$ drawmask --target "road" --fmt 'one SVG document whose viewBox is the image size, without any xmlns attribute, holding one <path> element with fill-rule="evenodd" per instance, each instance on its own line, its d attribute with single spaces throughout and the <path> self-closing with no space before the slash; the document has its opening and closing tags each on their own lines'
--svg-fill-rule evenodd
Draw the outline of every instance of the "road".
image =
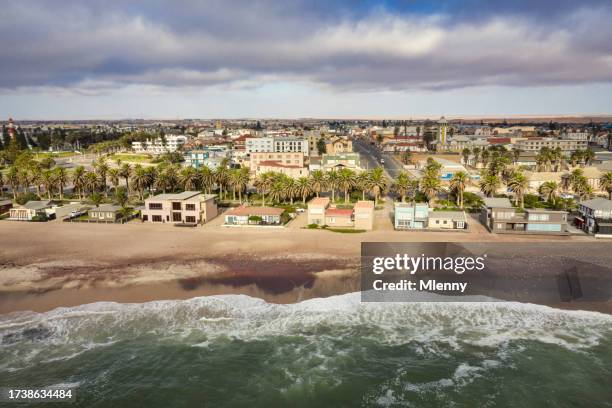
<svg viewBox="0 0 612 408">
<path fill-rule="evenodd" d="M 362 167 L 370 169 L 375 167 L 380 166 L 380 160 L 384 158 L 384 162 L 383 166 L 388 176 L 395 179 L 403 168 L 402 163 L 393 157 L 393 155 L 387 153 L 383 153 L 378 147 L 369 143 L 370 142 L 357 138 L 353 140 L 353 147 L 356 152 L 360 153 L 362 161 Z"/>
</svg>

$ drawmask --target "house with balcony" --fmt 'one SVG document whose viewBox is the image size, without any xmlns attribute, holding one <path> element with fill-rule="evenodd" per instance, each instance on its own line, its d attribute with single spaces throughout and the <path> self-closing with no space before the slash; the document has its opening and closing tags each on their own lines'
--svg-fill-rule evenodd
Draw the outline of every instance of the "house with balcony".
<svg viewBox="0 0 612 408">
<path fill-rule="evenodd" d="M 593 234 L 598 238 L 612 238 L 612 201 L 604 198 L 594 198 L 594 199 L 583 201 L 579 203 L 579 214 L 575 219 L 576 226 L 589 234 Z"/>
<path fill-rule="evenodd" d="M 397 202 L 394 206 L 394 226 L 396 230 L 463 230 L 467 229 L 468 224 L 466 215 L 464 211 L 435 211 L 429 207 L 427 203 L 407 203 Z"/>
<path fill-rule="evenodd" d="M 216 199 L 216 195 L 208 194 L 204 194 L 197 191 L 186 191 L 178 194 L 160 194 L 146 199 L 144 208 L 141 212 L 141 218 L 143 222 L 164 223 L 197 224 L 203 224 L 216 217 L 218 213 Z"/>
<path fill-rule="evenodd" d="M 495 233 L 528 234 L 561 235 L 568 235 L 567 228 L 567 211 L 556 211 L 545 209 L 529 209 L 521 210 L 513 207 L 508 198 L 485 198 L 483 207 L 480 215 L 480 219 L 490 232 Z"/>
</svg>

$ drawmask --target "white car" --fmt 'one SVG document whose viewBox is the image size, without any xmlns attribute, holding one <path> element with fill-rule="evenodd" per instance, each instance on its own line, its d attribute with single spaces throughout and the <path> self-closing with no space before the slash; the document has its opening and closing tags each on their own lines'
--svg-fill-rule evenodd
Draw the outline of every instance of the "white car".
<svg viewBox="0 0 612 408">
<path fill-rule="evenodd" d="M 297 208 L 296 211 L 298 213 L 304 213 L 305 211 L 305 209 L 303 208 Z"/>
</svg>

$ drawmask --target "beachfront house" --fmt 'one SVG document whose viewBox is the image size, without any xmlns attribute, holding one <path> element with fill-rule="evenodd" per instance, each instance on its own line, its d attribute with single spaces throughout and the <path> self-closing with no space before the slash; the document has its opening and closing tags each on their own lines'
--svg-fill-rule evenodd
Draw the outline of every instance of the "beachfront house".
<svg viewBox="0 0 612 408">
<path fill-rule="evenodd" d="M 53 214 L 52 207 L 52 201 L 43 200 L 45 201 L 29 201 L 22 206 L 9 209 L 9 220 L 22 221 L 30 221 L 40 219 L 46 219 Z"/>
<path fill-rule="evenodd" d="M 567 212 L 563 211 L 556 211 L 544 209 L 529 209 L 521 210 L 514 208 L 508 198 L 484 198 L 484 204 L 480 216 L 481 222 L 493 233 L 534 234 L 557 235 L 567 235 Z"/>
<path fill-rule="evenodd" d="M 373 229 L 374 217 L 374 212 L 375 206 L 373 201 L 369 201 L 358 201 L 353 208 L 354 212 L 354 226 L 356 229 L 371 230 Z"/>
<path fill-rule="evenodd" d="M 307 210 L 308 225 L 315 224 L 321 226 L 325 224 L 325 212 L 330 204 L 330 199 L 327 197 L 315 197 L 308 203 Z"/>
<path fill-rule="evenodd" d="M 464 211 L 435 211 L 428 207 L 428 203 L 406 203 L 396 202 L 394 208 L 394 225 L 396 230 L 421 230 L 425 229 L 432 230 L 462 230 L 466 229 L 468 225 L 466 215 Z"/>
<path fill-rule="evenodd" d="M 589 234 L 593 234 L 597 237 L 608 238 L 612 238 L 612 201 L 604 198 L 594 198 L 594 199 L 583 201 L 579 203 L 579 215 L 575 219 L 576 226 Z"/>
<path fill-rule="evenodd" d="M 351 208 L 338 208 L 330 204 L 330 199 L 327 197 L 315 197 L 308 204 L 307 216 L 309 225 L 315 225 L 342 228 L 353 227 L 356 229 L 369 230 L 373 230 L 374 214 L 374 202 L 366 200 L 359 201 Z"/>
<path fill-rule="evenodd" d="M 141 212 L 141 218 L 143 222 L 164 223 L 193 224 L 202 224 L 208 222 L 218 215 L 216 199 L 216 195 L 208 194 L 204 194 L 197 191 L 186 191 L 178 194 L 161 194 L 145 199 L 145 207 Z"/>
<path fill-rule="evenodd" d="M 281 208 L 261 206 L 247 206 L 243 205 L 227 211 L 224 215 L 225 219 L 225 225 L 281 225 L 282 221 L 282 215 L 285 210 Z"/>
<path fill-rule="evenodd" d="M 396 202 L 394 206 L 394 225 L 396 230 L 417 229 L 423 229 L 427 227 L 427 220 L 429 212 L 428 204 L 424 203 L 413 203 L 415 204 L 408 203 Z"/>
<path fill-rule="evenodd" d="M 105 205 L 101 205 L 98 207 L 93 208 L 88 211 L 88 215 L 90 219 L 99 221 L 104 222 L 114 222 L 121 217 L 121 207 L 114 205 L 107 204 Z"/>
</svg>

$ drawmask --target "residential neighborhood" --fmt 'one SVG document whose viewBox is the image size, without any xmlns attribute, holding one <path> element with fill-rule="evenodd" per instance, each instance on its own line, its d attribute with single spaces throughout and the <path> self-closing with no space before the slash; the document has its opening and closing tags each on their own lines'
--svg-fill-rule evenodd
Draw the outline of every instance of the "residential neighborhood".
<svg viewBox="0 0 612 408">
<path fill-rule="evenodd" d="M 612 180 L 611 124 L 590 122 L 572 123 L 545 121 L 526 124 L 495 121 L 489 123 L 442 117 L 436 120 L 414 121 L 245 121 L 193 121 L 155 124 L 105 123 L 104 142 L 95 142 L 80 129 L 77 138 L 67 138 L 78 127 L 66 123 L 48 139 L 42 136 L 53 128 L 37 122 L 6 121 L 1 134 L 2 219 L 9 221 L 35 221 L 115 224 L 140 223 L 213 228 L 224 226 L 301 228 L 345 233 L 383 230 L 404 235 L 411 232 L 475 233 L 477 225 L 492 234 L 605 238 L 610 236 Z"/>
</svg>

